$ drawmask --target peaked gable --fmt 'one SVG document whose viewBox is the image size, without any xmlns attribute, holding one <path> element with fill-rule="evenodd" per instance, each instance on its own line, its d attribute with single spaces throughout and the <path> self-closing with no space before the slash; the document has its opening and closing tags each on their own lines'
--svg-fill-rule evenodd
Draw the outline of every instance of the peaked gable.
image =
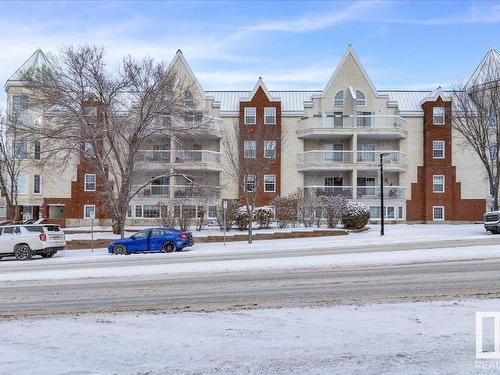
<svg viewBox="0 0 500 375">
<path fill-rule="evenodd" d="M 191 82 L 191 83 L 198 91 L 201 97 L 204 99 L 206 98 L 206 94 L 201 85 L 197 79 L 190 66 L 183 54 L 179 48 L 176 53 L 174 57 L 169 65 L 168 70 L 170 72 L 175 70 L 176 72 L 181 74 L 184 73 Z"/>
<path fill-rule="evenodd" d="M 337 66 L 335 70 L 330 79 L 323 90 L 322 95 L 324 95 L 329 91 L 335 80 L 337 78 L 345 64 L 350 64 L 351 60 L 356 65 L 359 71 L 364 78 L 371 90 L 374 96 L 378 96 L 378 93 L 374 85 L 360 61 L 357 55 L 351 45 L 349 45 L 346 52 Z"/>
<path fill-rule="evenodd" d="M 470 89 L 471 87 L 483 85 L 490 83 L 488 82 L 492 77 L 500 78 L 500 53 L 492 47 L 484 57 L 471 76 L 465 85 L 465 89 Z"/>
<path fill-rule="evenodd" d="M 439 97 L 440 98 L 444 101 L 451 101 L 451 97 L 443 92 L 441 87 L 440 86 L 437 88 L 431 93 L 422 99 L 419 104 L 422 106 L 425 103 L 430 101 L 432 102 L 437 101 Z"/>
<path fill-rule="evenodd" d="M 265 94 L 269 101 L 278 101 L 282 100 L 278 97 L 273 97 L 270 93 L 262 79 L 260 76 L 256 84 L 253 89 L 247 97 L 241 97 L 240 96 L 239 101 L 250 101 L 256 94 L 260 87 Z"/>
<path fill-rule="evenodd" d="M 17 69 L 7 81 L 5 85 L 6 88 L 12 84 L 22 82 L 24 81 L 22 77 L 26 74 L 49 64 L 49 61 L 42 49 L 38 48 L 21 66 Z"/>
</svg>

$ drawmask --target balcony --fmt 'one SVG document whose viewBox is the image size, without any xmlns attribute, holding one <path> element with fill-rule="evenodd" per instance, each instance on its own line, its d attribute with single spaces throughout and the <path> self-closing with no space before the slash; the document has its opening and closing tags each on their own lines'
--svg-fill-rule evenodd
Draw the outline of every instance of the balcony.
<svg viewBox="0 0 500 375">
<path fill-rule="evenodd" d="M 371 198 L 376 199 L 380 198 L 380 186 L 361 186 L 357 185 L 357 199 L 369 199 Z M 406 188 L 399 186 L 384 186 L 384 198 L 391 199 L 405 199 L 406 195 Z"/>
<path fill-rule="evenodd" d="M 379 168 L 380 160 L 380 154 L 384 153 L 388 154 L 383 157 L 384 167 L 387 171 L 406 169 L 406 154 L 400 151 L 396 150 L 375 150 L 373 151 L 356 151 L 356 162 L 358 169 L 370 169 Z"/>
<path fill-rule="evenodd" d="M 342 196 L 348 199 L 352 199 L 353 194 L 353 190 L 352 186 L 304 186 L 304 192 L 305 196 L 317 197 L 324 196 L 330 197 L 331 196 Z"/>
<path fill-rule="evenodd" d="M 299 138 L 316 139 L 323 138 L 346 138 L 351 136 L 355 133 L 376 138 L 391 139 L 396 139 L 405 138 L 407 133 L 405 129 L 405 119 L 396 115 L 348 115 L 326 114 L 323 116 L 316 116 L 301 119 L 298 123 L 297 134 Z"/>
<path fill-rule="evenodd" d="M 208 199 L 218 199 L 220 196 L 221 187 L 212 185 L 148 185 L 147 187 L 141 188 L 137 195 L 138 198 L 150 198 L 163 199 L 176 198 L 180 199 L 185 198 Z M 140 185 L 132 185 L 132 190 L 134 191 L 142 186 Z"/>
<path fill-rule="evenodd" d="M 327 151 L 313 150 L 300 153 L 298 155 L 298 166 L 299 170 L 321 170 L 330 169 L 333 167 L 337 169 L 343 169 L 348 170 L 353 168 L 353 150 L 343 151 Z"/>
<path fill-rule="evenodd" d="M 220 157 L 221 153 L 216 151 L 202 150 L 140 150 L 138 153 L 140 160 L 144 162 L 143 168 L 148 169 L 158 169 L 163 170 L 167 168 L 173 168 L 193 170 L 208 170 L 219 171 L 221 170 Z"/>
</svg>

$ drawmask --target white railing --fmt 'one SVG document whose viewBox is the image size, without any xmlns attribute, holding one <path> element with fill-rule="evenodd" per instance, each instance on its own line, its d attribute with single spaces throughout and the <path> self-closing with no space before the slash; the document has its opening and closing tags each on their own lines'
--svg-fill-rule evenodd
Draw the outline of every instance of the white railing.
<svg viewBox="0 0 500 375">
<path fill-rule="evenodd" d="M 376 198 L 380 197 L 380 186 L 361 186 L 357 185 L 357 198 Z M 400 199 L 405 199 L 406 188 L 399 186 L 384 186 L 384 198 Z"/>
<path fill-rule="evenodd" d="M 169 150 L 140 150 L 138 153 L 141 160 L 148 162 L 181 163 L 195 163 L 218 164 L 220 163 L 220 157 L 221 153 L 219 152 L 207 150 L 177 150 L 173 151 Z"/>
<path fill-rule="evenodd" d="M 149 185 L 140 189 L 137 196 L 142 197 L 165 198 L 218 198 L 221 190 L 220 186 L 206 185 Z M 132 185 L 132 191 L 136 191 L 142 185 Z"/>
<path fill-rule="evenodd" d="M 304 194 L 307 196 L 344 196 L 345 198 L 352 199 L 352 194 L 353 190 L 352 186 L 304 186 Z"/>
<path fill-rule="evenodd" d="M 406 164 L 406 154 L 400 151 L 392 150 L 377 150 L 373 151 L 357 151 L 356 161 L 359 163 L 378 164 L 380 163 L 380 153 L 388 154 L 383 156 L 383 160 L 384 164 Z"/>
<path fill-rule="evenodd" d="M 404 129 L 405 125 L 405 119 L 399 116 L 395 115 L 356 115 L 356 124 L 357 128 L 366 129 Z"/>
<path fill-rule="evenodd" d="M 328 164 L 333 163 L 351 163 L 353 160 L 353 151 L 329 151 L 311 150 L 313 151 L 308 151 L 298 154 L 299 163 L 324 163 Z"/>
<path fill-rule="evenodd" d="M 404 130 L 405 126 L 405 119 L 396 115 L 350 115 L 342 114 L 326 113 L 322 116 L 315 116 L 301 119 L 298 125 L 298 130 L 301 131 L 312 129 L 351 129 L 355 128 L 362 129 L 369 129 Z"/>
</svg>

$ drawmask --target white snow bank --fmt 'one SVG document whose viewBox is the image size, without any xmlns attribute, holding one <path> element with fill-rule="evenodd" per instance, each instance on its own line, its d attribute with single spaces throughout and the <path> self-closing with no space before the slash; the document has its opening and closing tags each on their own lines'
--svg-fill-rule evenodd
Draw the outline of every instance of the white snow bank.
<svg viewBox="0 0 500 375">
<path fill-rule="evenodd" d="M 39 270 L 35 268 L 13 272 L 0 272 L 0 281 L 49 280 L 118 277 L 128 277 L 146 275 L 157 275 L 166 274 L 171 275 L 191 273 L 214 273 L 284 269 L 331 268 L 342 268 L 394 264 L 412 264 L 410 263 L 500 258 L 500 246 L 474 246 L 472 247 L 380 252 L 324 255 L 314 256 L 294 256 L 290 257 L 215 261 L 207 261 L 137 265 L 131 263 L 113 265 L 106 267 L 90 264 L 88 268 L 48 270 Z M 179 254 L 169 254 L 174 257 Z M 165 254 L 156 254 L 163 257 Z M 120 257 L 111 256 L 116 259 Z"/>
<path fill-rule="evenodd" d="M 499 373 L 478 370 L 474 356 L 475 346 L 475 311 L 499 310 L 500 300 L 469 301 L 367 305 L 362 307 L 344 306 L 317 308 L 291 308 L 207 313 L 90 315 L 0 322 L 1 342 L 0 373 L 24 375 L 83 374 L 192 374 L 196 373 L 223 374 L 393 374 L 444 374 Z"/>
</svg>

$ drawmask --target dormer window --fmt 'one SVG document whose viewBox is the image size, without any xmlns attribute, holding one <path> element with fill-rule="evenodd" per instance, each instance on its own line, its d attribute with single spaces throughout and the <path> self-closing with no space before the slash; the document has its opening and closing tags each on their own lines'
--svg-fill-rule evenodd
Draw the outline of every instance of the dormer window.
<svg viewBox="0 0 500 375">
<path fill-rule="evenodd" d="M 356 90 L 356 105 L 359 106 L 365 106 L 366 104 L 366 98 L 365 94 L 361 91 L 360 90 Z"/>
<path fill-rule="evenodd" d="M 344 91 L 342 90 L 336 93 L 334 97 L 334 106 L 343 107 L 344 105 Z"/>
<path fill-rule="evenodd" d="M 444 125 L 445 123 L 445 112 L 444 107 L 433 107 L 433 124 L 436 125 Z"/>
<path fill-rule="evenodd" d="M 194 103 L 194 99 L 192 93 L 190 91 L 186 91 L 184 95 L 184 104 L 187 106 L 192 106 Z"/>
<path fill-rule="evenodd" d="M 244 123 L 252 125 L 252 124 L 256 124 L 256 107 L 245 107 L 244 110 Z"/>
</svg>

